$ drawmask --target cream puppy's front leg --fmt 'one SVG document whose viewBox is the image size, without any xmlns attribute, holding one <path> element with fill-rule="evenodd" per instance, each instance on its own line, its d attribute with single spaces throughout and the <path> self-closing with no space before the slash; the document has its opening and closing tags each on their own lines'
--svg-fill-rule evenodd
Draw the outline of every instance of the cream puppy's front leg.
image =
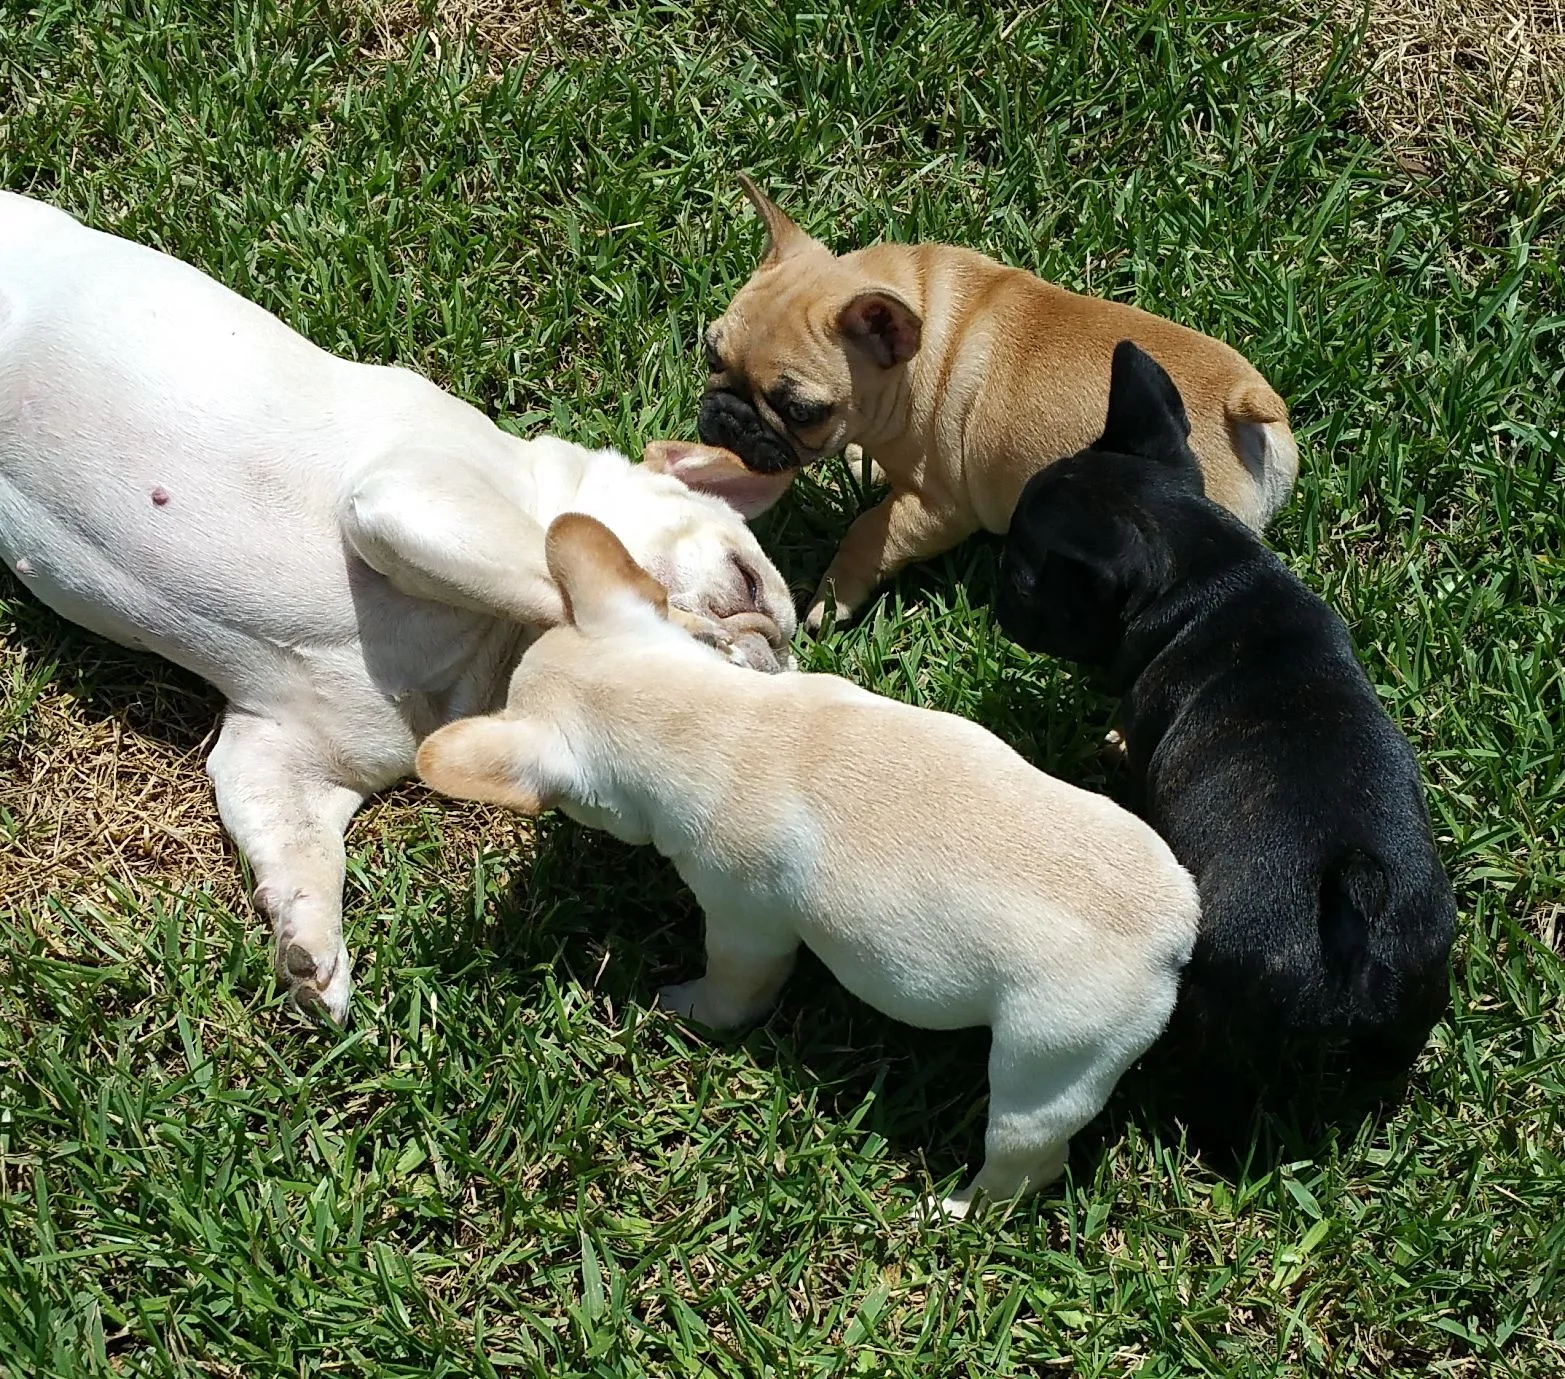
<svg viewBox="0 0 1565 1379">
<path fill-rule="evenodd" d="M 800 941 L 794 930 L 752 914 L 706 913 L 706 973 L 699 979 L 661 989 L 658 1002 L 662 1007 L 719 1031 L 751 1024 L 768 1014 L 794 966 Z"/>
<path fill-rule="evenodd" d="M 544 560 L 544 531 L 538 522 L 478 471 L 456 459 L 419 453 L 387 457 L 360 471 L 347 492 L 340 515 L 344 535 L 359 557 L 404 593 L 538 628 L 554 627 L 564 621 L 564 605 Z"/>
</svg>

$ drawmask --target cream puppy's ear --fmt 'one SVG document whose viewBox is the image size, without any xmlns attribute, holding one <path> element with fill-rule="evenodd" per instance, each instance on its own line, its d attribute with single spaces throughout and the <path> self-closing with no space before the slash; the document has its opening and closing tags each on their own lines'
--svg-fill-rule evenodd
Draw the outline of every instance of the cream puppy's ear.
<svg viewBox="0 0 1565 1379">
<path fill-rule="evenodd" d="M 747 520 L 760 515 L 773 506 L 790 487 L 798 471 L 792 469 L 773 474 L 758 473 L 748 469 L 735 453 L 724 448 L 692 442 L 653 439 L 644 448 L 643 465 L 654 472 L 666 474 L 677 479 L 692 490 L 720 498 Z"/>
<path fill-rule="evenodd" d="M 421 744 L 416 757 L 416 773 L 428 786 L 445 795 L 500 805 L 525 815 L 536 815 L 551 807 L 551 792 L 544 760 L 552 730 L 533 720 L 493 716 L 460 719 L 434 732 Z"/>
<path fill-rule="evenodd" d="M 667 592 L 662 584 L 638 565 L 616 535 L 598 520 L 581 513 L 564 513 L 549 526 L 545 542 L 547 570 L 563 596 L 568 620 L 587 635 L 598 635 L 644 620 L 649 610 L 662 619 L 667 617 Z"/>
<path fill-rule="evenodd" d="M 743 192 L 765 224 L 768 234 L 768 243 L 761 260 L 761 267 L 770 266 L 797 253 L 813 251 L 828 252 L 820 243 L 805 232 L 744 174 L 740 172 L 738 179 Z"/>
</svg>

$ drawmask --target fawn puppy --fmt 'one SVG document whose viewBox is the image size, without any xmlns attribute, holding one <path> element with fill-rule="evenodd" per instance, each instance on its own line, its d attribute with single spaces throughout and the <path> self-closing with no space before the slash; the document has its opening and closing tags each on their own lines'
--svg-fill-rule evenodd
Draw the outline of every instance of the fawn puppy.
<svg viewBox="0 0 1565 1379">
<path fill-rule="evenodd" d="M 1088 450 L 1052 466 L 1028 483 L 1003 550 L 998 613 L 1003 628 L 1024 646 L 1104 668 L 1109 689 L 1122 695 L 1120 727 L 1137 804 L 1199 881 L 1203 908 L 1201 935 L 1186 976 L 1174 1032 L 1191 1039 L 1210 1069 L 1263 1066 L 1274 1053 L 1346 1042 L 1352 1065 L 1370 1077 L 1394 1075 L 1410 1065 L 1445 1006 L 1455 900 L 1434 846 L 1418 767 L 1408 743 L 1389 720 L 1358 661 L 1345 624 L 1238 520 L 1202 494 L 1202 473 L 1187 443 L 1189 426 L 1178 390 L 1155 361 L 1127 340 L 1116 349 L 1105 430 Z"/>
<path fill-rule="evenodd" d="M 759 266 L 704 336 L 709 380 L 697 423 L 703 441 L 732 449 L 755 471 L 787 477 L 804 465 L 858 443 L 874 459 L 890 486 L 890 496 L 853 523 L 806 613 L 806 626 L 818 628 L 830 594 L 840 619 L 859 611 L 870 593 L 908 564 L 944 552 L 980 530 L 1005 533 L 1021 489 L 1034 472 L 1090 443 L 1103 412 L 1114 345 L 1127 336 L 1168 359 L 1192 406 L 1193 442 L 1210 495 L 1258 530 L 1287 499 L 1297 472 L 1297 453 L 1283 400 L 1241 354 L 1223 342 L 1122 303 L 1076 294 L 969 249 L 939 244 L 875 244 L 838 257 L 807 234 L 747 179 L 740 180 L 770 239 Z"/>
<path fill-rule="evenodd" d="M 550 807 L 670 857 L 706 912 L 705 975 L 661 993 L 671 1010 L 718 1029 L 755 1021 L 771 1007 L 805 943 L 850 991 L 889 1016 L 926 1028 L 992 1027 L 986 1161 L 974 1181 L 941 1204 L 961 1216 L 979 1195 L 1001 1200 L 1048 1183 L 1063 1170 L 1069 1138 L 1102 1107 L 1119 1077 L 1165 1027 L 1199 921 L 1195 885 L 1154 831 L 1108 800 L 1048 777 L 976 723 L 879 697 L 834 676 L 787 671 L 767 676 L 735 664 L 666 621 L 664 592 L 605 527 L 582 515 L 557 517 L 545 542 L 549 570 L 565 599 L 568 623 L 541 636 L 513 674 L 506 711 L 453 723 L 432 734 L 418 751 L 418 774 L 437 790 L 534 814 Z"/>
</svg>

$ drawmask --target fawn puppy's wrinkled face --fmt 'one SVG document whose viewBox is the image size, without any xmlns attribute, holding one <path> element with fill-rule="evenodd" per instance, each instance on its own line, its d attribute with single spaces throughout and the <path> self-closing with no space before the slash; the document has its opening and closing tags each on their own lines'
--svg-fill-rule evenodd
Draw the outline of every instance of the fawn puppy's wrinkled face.
<svg viewBox="0 0 1565 1379">
<path fill-rule="evenodd" d="M 995 612 L 1005 633 L 1025 648 L 1093 665 L 1107 665 L 1118 651 L 1129 620 L 1166 591 L 1174 574 L 1172 553 L 1162 523 L 1181 498 L 1202 493 L 1201 471 L 1188 445 L 1189 424 L 1178 390 L 1157 362 L 1127 340 L 1116 347 L 1105 431 L 1092 447 L 1045 468 L 1027 483 L 1013 515 L 1002 556 Z"/>
<path fill-rule="evenodd" d="M 921 346 L 922 319 L 891 286 L 874 281 L 852 257 L 838 258 L 803 231 L 746 178 L 740 178 L 746 194 L 767 225 L 769 242 L 760 266 L 703 338 L 709 380 L 697 422 L 702 441 L 734 451 L 748 468 L 760 474 L 781 474 L 842 450 L 848 444 L 896 434 L 907 405 L 906 365 Z"/>
</svg>

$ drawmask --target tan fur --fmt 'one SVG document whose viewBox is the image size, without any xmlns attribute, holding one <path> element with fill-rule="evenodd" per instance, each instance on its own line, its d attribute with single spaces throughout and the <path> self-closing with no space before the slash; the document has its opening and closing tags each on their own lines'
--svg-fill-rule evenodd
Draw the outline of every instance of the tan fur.
<svg viewBox="0 0 1565 1379">
<path fill-rule="evenodd" d="M 872 589 L 911 562 L 936 555 L 981 529 L 1004 533 L 1024 483 L 1043 466 L 1086 447 L 1101 432 L 1114 345 L 1131 338 L 1166 367 L 1184 397 L 1209 495 L 1258 530 L 1286 499 L 1297 472 L 1297 454 L 1283 400 L 1236 350 L 1208 336 L 1126 305 L 1072 293 L 971 250 L 943 245 L 880 244 L 838 257 L 808 236 L 746 179 L 741 179 L 771 238 L 761 265 L 707 334 L 722 359 L 709 384 L 748 388 L 764 420 L 806 463 L 856 442 L 872 455 L 891 485 L 890 497 L 855 523 L 838 552 L 806 618 L 817 627 L 829 588 L 841 613 L 855 612 Z M 911 358 L 890 361 L 855 338 L 852 305 L 869 293 L 883 295 L 904 339 L 917 341 Z M 833 409 L 824 423 L 792 432 L 765 399 L 785 375 Z"/>
<path fill-rule="evenodd" d="M 625 593 L 667 617 L 667 590 L 632 559 L 625 547 L 607 527 L 582 513 L 565 513 L 551 524 L 545 539 L 545 562 L 561 591 L 568 621 L 579 622 L 572 599 L 585 597 L 588 607 L 601 607 L 612 593 Z"/>
<path fill-rule="evenodd" d="M 522 659 L 503 714 L 455 723 L 432 734 L 418 754 L 419 774 L 437 789 L 534 812 L 551 801 L 579 820 L 669 856 L 707 915 L 707 974 L 663 994 L 671 1008 L 716 1027 L 739 1025 L 764 1014 L 786 979 L 802 941 L 858 996 L 894 1017 L 935 1029 L 987 1024 L 995 1031 L 985 1170 L 943 1206 L 961 1214 L 979 1193 L 1002 1199 L 1043 1185 L 1062 1170 L 1068 1137 L 1099 1110 L 1120 1073 L 1156 1038 L 1174 1005 L 1178 976 L 1194 941 L 1199 907 L 1193 882 L 1150 828 L 1110 801 L 1044 775 L 984 728 L 964 719 L 883 699 L 832 675 L 741 671 L 669 624 L 659 599 L 611 535 L 586 518 L 559 518 L 548 535 L 549 572 L 564 592 L 572 622 L 545 634 Z"/>
</svg>

